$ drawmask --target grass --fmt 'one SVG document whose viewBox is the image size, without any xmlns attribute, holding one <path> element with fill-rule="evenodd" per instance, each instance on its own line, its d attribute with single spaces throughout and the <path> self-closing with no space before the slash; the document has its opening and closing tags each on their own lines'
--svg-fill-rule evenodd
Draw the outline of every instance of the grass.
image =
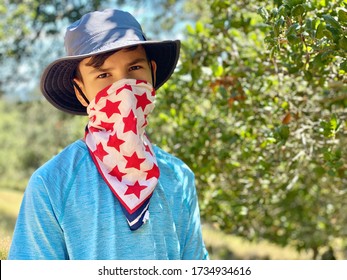
<svg viewBox="0 0 347 280">
<path fill-rule="evenodd" d="M 212 228 L 211 226 L 205 225 L 203 227 L 203 237 L 210 255 L 210 259 L 221 260 L 253 260 L 257 259 L 262 260 L 291 260 L 310 259 L 311 255 L 304 253 L 298 253 L 295 249 L 288 247 L 280 247 L 265 241 L 256 243 L 247 241 L 242 238 L 225 234 L 222 232 Z"/>
<path fill-rule="evenodd" d="M 20 205 L 22 199 L 23 193 L 21 192 L 5 189 L 0 189 L 0 260 L 3 260 L 7 258 L 7 254 L 10 246 L 12 235 Z"/>
<path fill-rule="evenodd" d="M 292 248 L 288 247 L 284 248 L 265 242 L 254 243 L 246 241 L 241 238 L 225 234 L 207 225 L 203 225 L 203 237 L 212 260 L 221 259 L 225 260 L 230 259 L 282 259 L 286 260 L 299 259 L 310 259 L 311 255 L 303 253 L 299 253 Z M 0 189 L 0 260 L 6 259 L 10 245 L 14 227 L 23 194 L 22 192 L 4 189 Z"/>
<path fill-rule="evenodd" d="M 0 239 L 0 260 L 5 260 L 7 259 L 8 251 L 10 246 L 10 242 L 11 242 L 9 237 L 5 237 Z"/>
</svg>

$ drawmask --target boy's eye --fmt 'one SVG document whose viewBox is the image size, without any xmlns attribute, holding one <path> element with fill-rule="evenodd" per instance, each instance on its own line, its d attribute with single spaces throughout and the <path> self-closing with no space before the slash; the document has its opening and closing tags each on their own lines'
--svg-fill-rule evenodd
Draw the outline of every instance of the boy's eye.
<svg viewBox="0 0 347 280">
<path fill-rule="evenodd" d="M 105 73 L 100 74 L 97 78 L 100 79 L 101 79 L 105 78 L 109 76 L 109 74 Z"/>
<path fill-rule="evenodd" d="M 129 69 L 130 71 L 139 70 L 141 67 L 137 65 L 133 65 L 135 66 L 131 66 Z"/>
</svg>

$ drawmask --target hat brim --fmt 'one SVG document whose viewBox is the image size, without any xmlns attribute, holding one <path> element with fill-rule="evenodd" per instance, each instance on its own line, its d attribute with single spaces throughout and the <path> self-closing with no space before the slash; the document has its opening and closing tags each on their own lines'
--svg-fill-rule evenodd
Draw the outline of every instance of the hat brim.
<svg viewBox="0 0 347 280">
<path fill-rule="evenodd" d="M 76 68 L 81 60 L 88 57 L 111 51 L 115 51 L 125 47 L 129 47 L 137 45 L 145 45 L 146 51 L 151 60 L 155 61 L 157 65 L 155 90 L 156 89 L 160 88 L 170 77 L 174 71 L 178 61 L 180 49 L 180 40 L 168 41 L 130 41 L 124 44 L 124 42 L 120 45 L 116 42 L 112 45 L 108 45 L 107 49 L 103 49 L 86 55 L 73 56 L 69 56 L 58 59 L 53 62 L 46 67 L 41 77 L 40 87 L 43 94 L 48 101 L 57 108 L 62 111 L 76 115 L 87 115 L 86 108 L 80 103 L 75 94 L 72 82 Z"/>
</svg>

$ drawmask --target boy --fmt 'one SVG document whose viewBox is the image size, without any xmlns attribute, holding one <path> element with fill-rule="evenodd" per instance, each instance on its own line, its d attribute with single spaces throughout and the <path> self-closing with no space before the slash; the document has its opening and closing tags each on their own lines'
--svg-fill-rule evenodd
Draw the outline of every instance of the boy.
<svg viewBox="0 0 347 280">
<path fill-rule="evenodd" d="M 41 89 L 45 97 L 58 109 L 74 114 L 88 115 L 89 119 L 84 138 L 73 143 L 35 172 L 32 176 L 26 189 L 14 233 L 8 259 L 209 259 L 202 238 L 199 211 L 193 174 L 184 163 L 151 144 L 144 131 L 147 124 L 147 116 L 154 108 L 155 91 L 170 77 L 177 63 L 180 45 L 179 41 L 147 41 L 138 22 L 129 13 L 117 10 L 108 9 L 87 14 L 68 28 L 65 37 L 65 45 L 68 56 L 55 61 L 46 68 L 41 79 Z"/>
</svg>

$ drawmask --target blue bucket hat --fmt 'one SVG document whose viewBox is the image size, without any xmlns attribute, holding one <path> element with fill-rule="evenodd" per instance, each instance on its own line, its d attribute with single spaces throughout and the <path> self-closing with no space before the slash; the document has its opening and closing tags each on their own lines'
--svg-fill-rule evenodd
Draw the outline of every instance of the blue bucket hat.
<svg viewBox="0 0 347 280">
<path fill-rule="evenodd" d="M 77 115 L 86 115 L 86 109 L 78 100 L 75 94 L 72 82 L 79 62 L 85 58 L 103 53 L 137 45 L 144 45 L 149 58 L 157 63 L 155 90 L 165 83 L 172 74 L 176 66 L 179 56 L 180 44 L 180 40 L 175 40 L 155 41 L 147 40 L 138 21 L 128 12 L 112 9 L 107 9 L 103 11 L 97 11 L 86 14 L 79 20 L 75 22 L 67 28 L 65 36 L 65 48 L 68 55 L 56 60 L 47 66 L 42 75 L 40 85 L 43 94 L 49 102 L 62 111 Z"/>
</svg>

